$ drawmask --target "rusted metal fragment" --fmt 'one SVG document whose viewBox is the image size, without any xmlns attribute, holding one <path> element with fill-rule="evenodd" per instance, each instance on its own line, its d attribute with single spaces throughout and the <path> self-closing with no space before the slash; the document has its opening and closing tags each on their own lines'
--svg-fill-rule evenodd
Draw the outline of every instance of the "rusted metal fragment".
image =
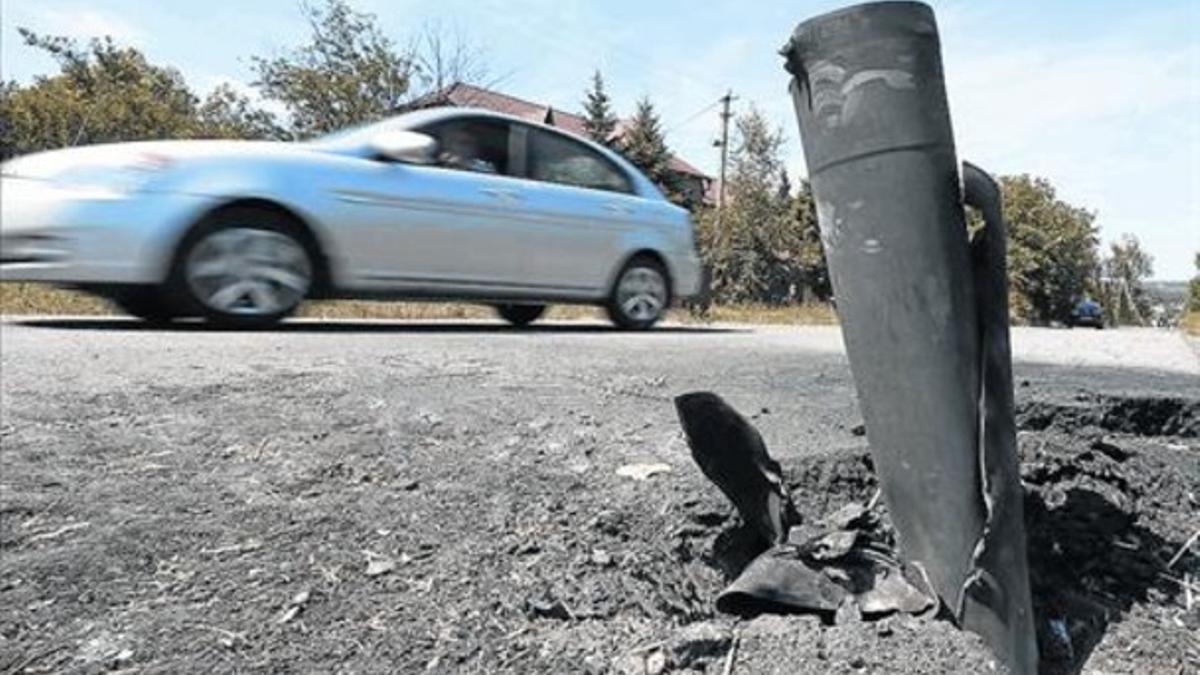
<svg viewBox="0 0 1200 675">
<path fill-rule="evenodd" d="M 730 586 L 717 597 L 716 606 L 719 611 L 744 616 L 768 612 L 796 613 L 801 612 L 834 614 L 848 593 L 820 571 L 808 565 L 800 556 L 795 547 L 785 545 L 771 550 L 756 558 Z"/>
<path fill-rule="evenodd" d="M 909 579 L 900 565 L 876 565 L 872 587 L 856 594 L 856 599 L 863 615 L 868 617 L 900 612 L 911 614 L 919 614 L 935 606 L 938 601 L 931 588 L 927 588 Z"/>
<path fill-rule="evenodd" d="M 869 526 L 872 516 L 867 507 L 857 502 L 851 502 L 823 519 L 827 524 L 836 529 L 843 529 L 860 528 Z"/>
<path fill-rule="evenodd" d="M 857 616 L 869 618 L 899 611 L 917 613 L 936 605 L 938 599 L 923 574 L 921 584 L 913 584 L 892 552 L 892 536 L 872 507 L 851 502 L 822 521 L 822 528 L 801 527 L 792 507 L 779 465 L 770 458 L 757 429 L 714 393 L 702 392 L 680 395 L 675 402 L 697 465 L 737 507 L 748 529 L 756 531 L 761 539 L 781 542 L 750 561 L 716 602 L 719 611 L 748 616 L 764 612 L 817 613 L 827 618 Z M 748 540 L 742 544 L 752 550 L 756 544 Z"/>
<path fill-rule="evenodd" d="M 769 455 L 761 436 L 755 428 L 716 394 L 709 392 L 693 392 L 676 397 L 675 403 L 693 458 L 703 472 L 733 503 L 744 521 L 755 529 L 768 544 L 785 542 L 788 528 L 800 520 L 783 485 L 780 467 Z"/>
<path fill-rule="evenodd" d="M 858 540 L 858 532 L 854 530 L 841 530 L 828 533 L 809 541 L 803 548 L 807 556 L 819 561 L 835 560 L 846 556 L 854 547 Z"/>
</svg>

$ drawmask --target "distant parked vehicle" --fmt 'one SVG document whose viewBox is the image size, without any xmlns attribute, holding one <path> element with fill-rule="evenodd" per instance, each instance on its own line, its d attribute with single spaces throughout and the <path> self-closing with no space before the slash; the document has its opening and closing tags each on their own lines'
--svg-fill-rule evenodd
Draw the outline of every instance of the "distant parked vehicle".
<svg viewBox="0 0 1200 675">
<path fill-rule="evenodd" d="M 673 301 L 693 295 L 699 288 L 700 270 L 689 213 L 670 203 L 642 173 L 611 150 L 556 129 L 484 110 L 441 108 L 410 113 L 308 142 L 169 141 L 105 145 L 46 152 L 13 160 L 2 165 L 0 228 L 0 280 L 49 282 L 106 296 L 136 316 L 156 321 L 199 316 L 215 324 L 246 327 L 267 326 L 291 314 L 305 297 L 467 300 L 491 304 L 507 321 L 520 326 L 539 318 L 549 302 L 601 304 L 618 327 L 644 330 L 658 321 Z"/>
<path fill-rule="evenodd" d="M 1099 329 L 1103 329 L 1104 325 L 1104 311 L 1100 304 L 1089 298 L 1085 298 L 1075 305 L 1066 323 L 1069 328 L 1077 326 L 1089 326 Z"/>
</svg>

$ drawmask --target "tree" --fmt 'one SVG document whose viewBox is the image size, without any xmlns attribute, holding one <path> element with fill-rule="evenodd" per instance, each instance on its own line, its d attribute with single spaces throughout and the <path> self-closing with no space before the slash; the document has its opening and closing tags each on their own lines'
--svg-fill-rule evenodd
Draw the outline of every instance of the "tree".
<svg viewBox="0 0 1200 675">
<path fill-rule="evenodd" d="M 727 200 L 722 212 L 706 211 L 699 218 L 698 236 L 702 255 L 710 275 L 712 298 L 719 302 L 783 302 L 812 297 L 828 298 L 828 279 L 816 224 L 815 211 L 808 184 L 803 183 L 798 194 L 793 198 L 782 162 L 783 135 L 779 130 L 771 128 L 763 115 L 754 109 L 736 120 L 728 177 Z"/>
<path fill-rule="evenodd" d="M 666 144 L 659 117 L 651 101 L 646 97 L 638 102 L 636 110 L 620 140 L 619 149 L 632 163 L 638 167 L 654 182 L 665 187 L 669 181 L 669 161 L 672 155 Z"/>
<path fill-rule="evenodd" d="M 1153 259 L 1151 255 L 1143 250 L 1136 236 L 1127 233 L 1122 235 L 1118 240 L 1110 244 L 1110 256 L 1105 259 L 1105 269 L 1109 277 L 1125 282 L 1130 288 L 1135 288 L 1144 293 L 1142 282 L 1153 274 Z"/>
<path fill-rule="evenodd" d="M 430 93 L 439 92 L 456 82 L 482 82 L 488 73 L 486 53 L 466 38 L 456 25 L 449 28 L 438 20 L 425 24 L 420 32 L 410 43 L 407 56 L 412 66 L 412 80 L 408 97 L 409 102 Z"/>
<path fill-rule="evenodd" d="M 401 53 L 378 26 L 374 15 L 355 12 L 344 0 L 327 0 L 323 9 L 307 4 L 302 5 L 311 33 L 308 43 L 287 54 L 273 58 L 253 57 L 253 67 L 258 79 L 255 84 L 266 98 L 277 100 L 286 105 L 290 113 L 292 131 L 297 137 L 307 137 L 382 118 L 399 110 L 410 97 L 410 86 L 419 69 L 410 54 Z"/>
<path fill-rule="evenodd" d="M 797 194 L 793 201 L 793 220 L 799 232 L 799 244 L 796 260 L 802 301 L 818 300 L 823 302 L 829 300 L 833 295 L 832 284 L 824 252 L 818 224 L 815 200 L 813 196 L 810 182 L 806 180 L 801 183 Z"/>
<path fill-rule="evenodd" d="M 26 46 L 44 51 L 59 63 L 59 74 L 39 77 L 26 87 L 10 82 L 0 86 L 0 155 L 5 158 L 44 150 L 97 143 L 178 138 L 277 138 L 281 133 L 272 115 L 253 106 L 249 99 L 226 85 L 218 87 L 201 103 L 176 70 L 151 64 L 139 50 L 116 45 L 110 38 L 94 39 L 84 46 L 64 37 L 42 36 L 20 28 Z"/>
<path fill-rule="evenodd" d="M 1196 271 L 1196 275 L 1189 281 L 1189 292 L 1188 307 L 1189 311 L 1193 311 L 1200 312 L 1200 251 L 1195 254 L 1194 264 Z"/>
<path fill-rule="evenodd" d="M 598 69 L 593 76 L 591 88 L 586 92 L 586 99 L 584 103 L 585 118 L 584 127 L 590 137 L 597 142 L 603 144 L 608 144 L 616 129 L 618 120 L 612 109 L 610 98 L 605 90 L 603 79 Z"/>
<path fill-rule="evenodd" d="M 782 200 L 790 197 L 792 192 L 792 187 L 790 178 L 785 168 L 780 169 L 779 185 L 777 191 L 777 198 Z"/>
<path fill-rule="evenodd" d="M 1004 203 L 1004 215 L 1009 227 L 1008 268 L 1013 311 L 1016 315 L 1037 322 L 1065 319 L 1078 299 L 1088 290 L 1098 264 L 1098 242 L 1094 213 L 1059 200 L 1055 190 L 1048 180 L 1027 175 L 999 177 Z"/>
<path fill-rule="evenodd" d="M 286 135 L 272 114 L 253 106 L 248 98 L 235 90 L 230 85 L 223 83 L 217 87 L 206 97 L 197 110 L 195 137 L 202 138 L 247 139 L 281 139 Z"/>
<path fill-rule="evenodd" d="M 107 142 L 188 137 L 194 132 L 196 99 L 177 70 L 151 65 L 138 50 L 118 46 L 109 38 L 91 40 L 85 48 L 65 37 L 42 36 L 21 27 L 20 32 L 27 46 L 42 50 L 58 62 L 60 71 L 57 75 L 39 77 L 27 87 L 8 82 L 0 93 L 0 152 L 6 157 L 55 148 Z"/>
<path fill-rule="evenodd" d="M 1143 250 L 1138 239 L 1133 234 L 1123 234 L 1118 240 L 1111 243 L 1109 256 L 1104 259 L 1102 267 L 1104 274 L 1102 291 L 1111 316 L 1118 323 L 1143 323 L 1150 312 L 1150 301 L 1143 283 L 1153 272 L 1153 258 Z"/>
</svg>

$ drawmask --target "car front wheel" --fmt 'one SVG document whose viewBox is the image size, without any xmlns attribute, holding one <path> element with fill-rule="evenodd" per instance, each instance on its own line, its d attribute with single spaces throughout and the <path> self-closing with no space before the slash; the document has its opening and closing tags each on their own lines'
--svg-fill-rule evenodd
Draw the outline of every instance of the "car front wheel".
<svg viewBox="0 0 1200 675">
<path fill-rule="evenodd" d="M 272 212 L 255 209 L 232 209 L 208 219 L 185 237 L 176 257 L 168 287 L 183 303 L 194 308 L 212 323 L 225 327 L 248 328 L 269 326 L 294 312 L 313 286 L 315 255 L 298 228 L 285 218 Z"/>
<path fill-rule="evenodd" d="M 619 328 L 630 330 L 645 330 L 657 323 L 667 311 L 671 298 L 667 273 L 661 263 L 650 257 L 638 256 L 628 262 L 619 274 L 606 307 L 609 318 Z"/>
</svg>

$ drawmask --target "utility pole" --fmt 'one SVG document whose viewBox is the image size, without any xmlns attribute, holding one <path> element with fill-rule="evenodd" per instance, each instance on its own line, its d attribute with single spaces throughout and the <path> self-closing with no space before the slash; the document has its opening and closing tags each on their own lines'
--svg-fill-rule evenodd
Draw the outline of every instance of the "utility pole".
<svg viewBox="0 0 1200 675">
<path fill-rule="evenodd" d="M 730 89 L 725 96 L 720 99 L 722 104 L 721 121 L 722 128 L 721 139 L 718 143 L 721 149 L 719 182 L 718 189 L 718 218 L 725 204 L 726 177 L 728 156 L 728 138 L 729 122 L 732 116 L 731 109 L 731 104 L 734 98 Z"/>
<path fill-rule="evenodd" d="M 714 145 L 719 146 L 721 151 L 719 172 L 718 199 L 714 233 L 718 251 L 723 249 L 726 236 L 723 226 L 723 214 L 725 202 L 728 153 L 729 122 L 732 116 L 731 109 L 731 103 L 735 98 L 728 89 L 726 94 L 719 100 L 723 107 L 720 114 L 721 122 L 721 137 L 719 141 L 714 141 Z M 702 311 L 706 312 L 711 302 L 713 275 L 713 270 L 710 262 L 705 262 L 703 269 L 703 279 L 700 304 Z"/>
</svg>

